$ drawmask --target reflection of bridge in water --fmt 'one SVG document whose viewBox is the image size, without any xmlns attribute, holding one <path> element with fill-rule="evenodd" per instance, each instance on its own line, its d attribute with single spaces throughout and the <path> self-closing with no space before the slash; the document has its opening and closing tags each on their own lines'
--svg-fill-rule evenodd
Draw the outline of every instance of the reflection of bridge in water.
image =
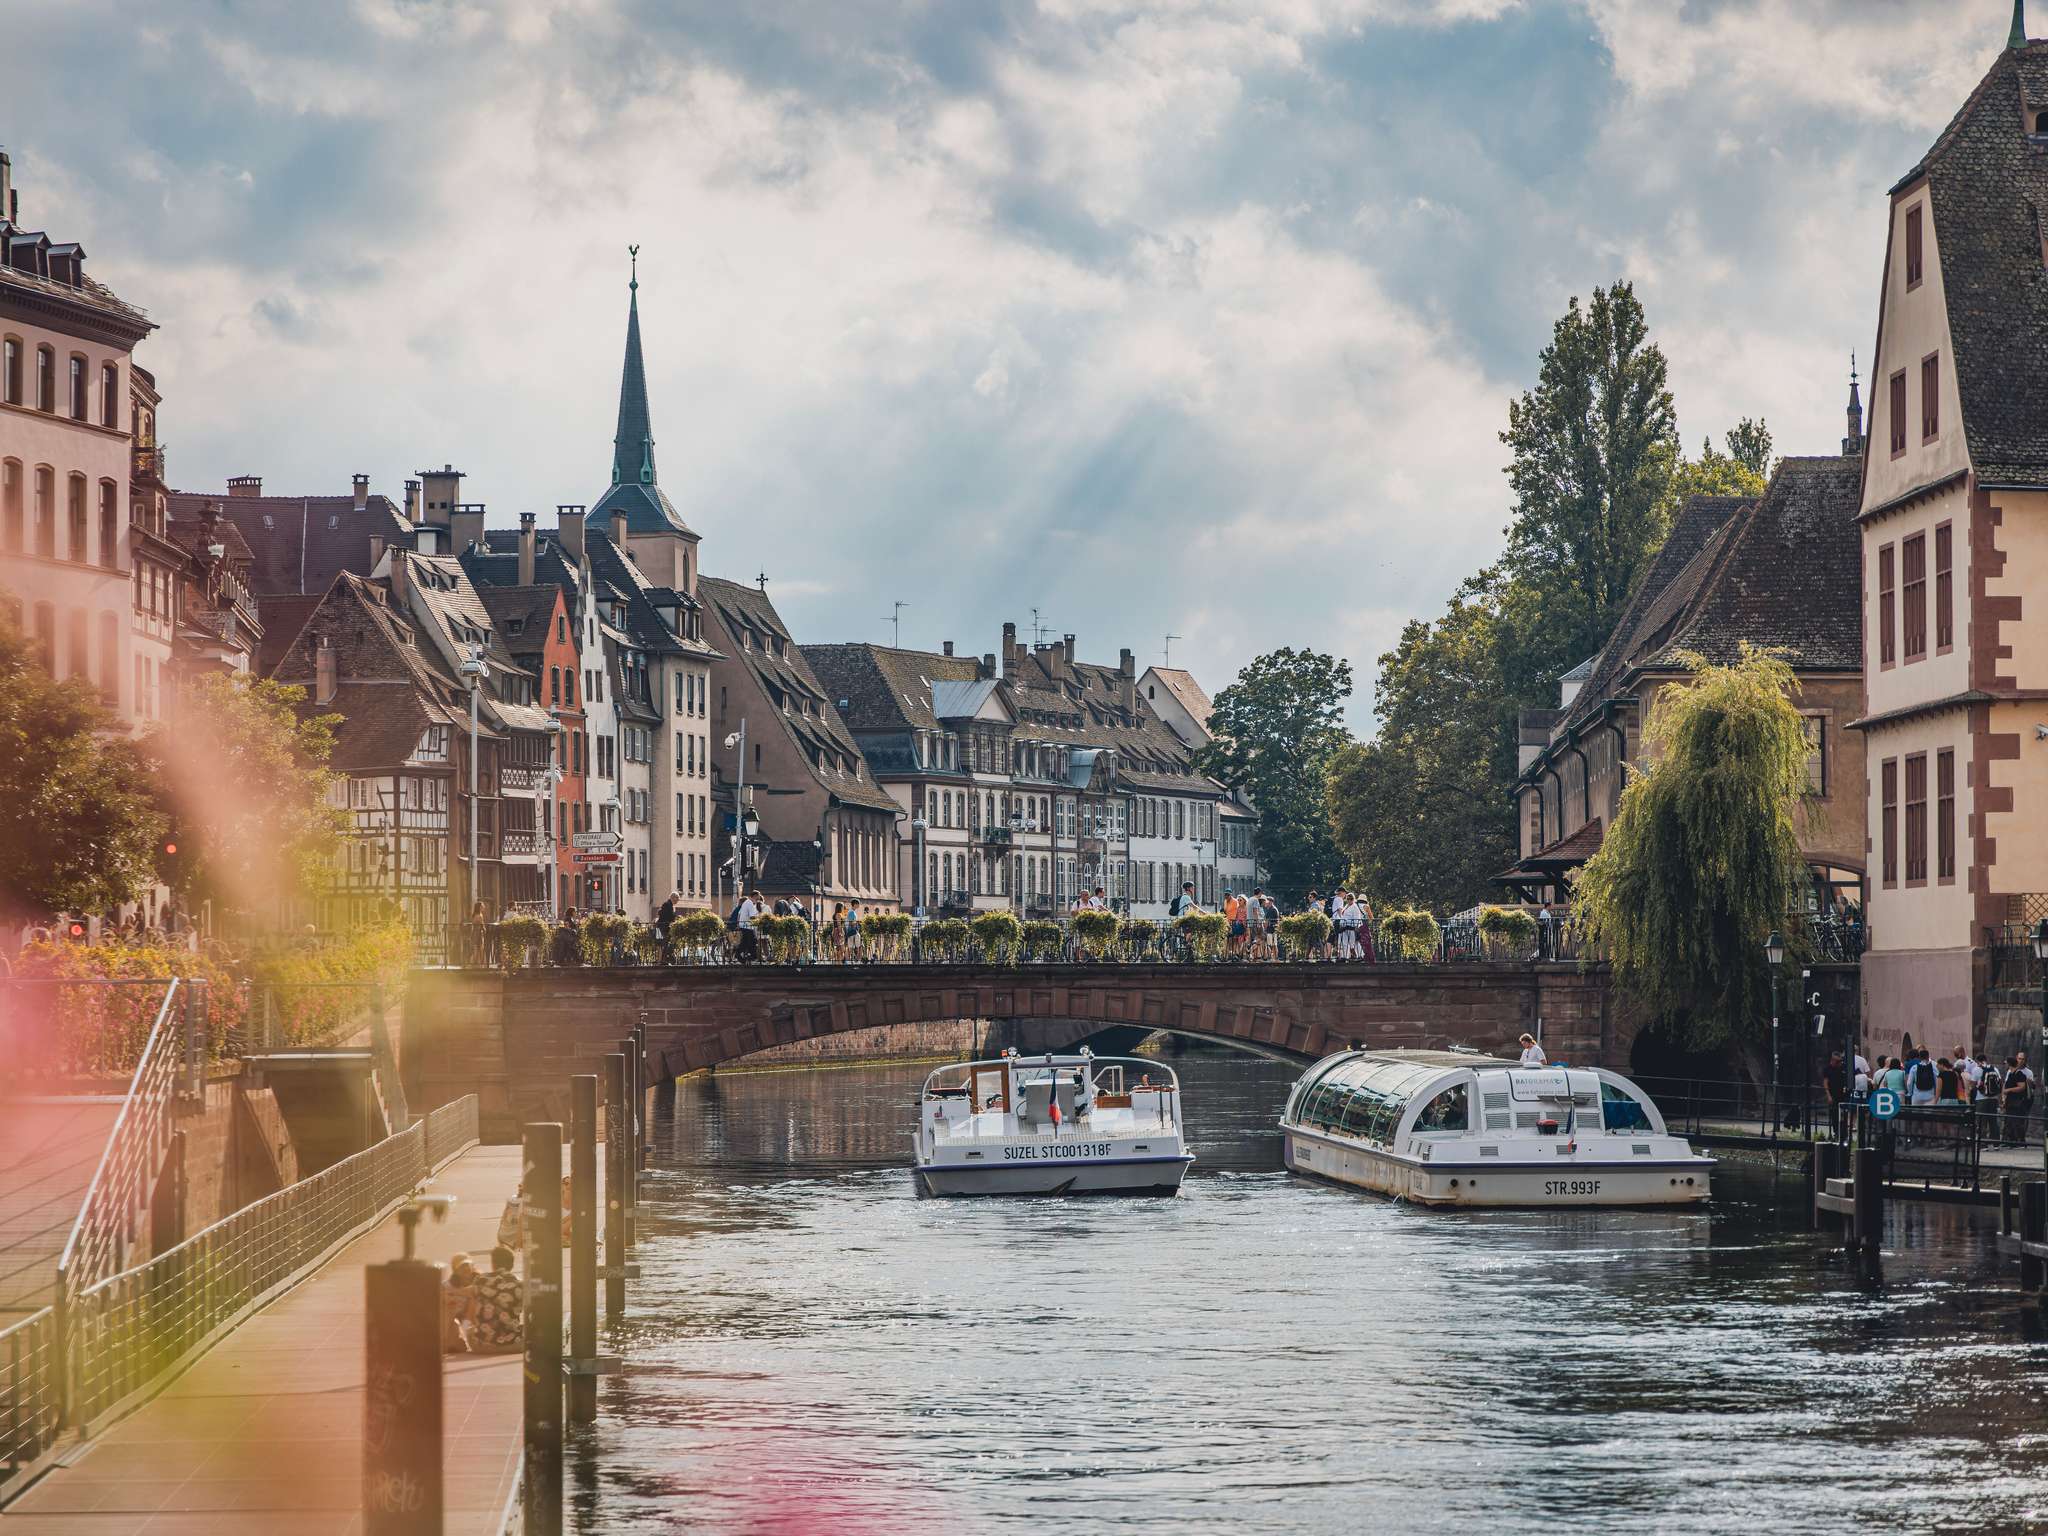
<svg viewBox="0 0 2048 1536">
<path fill-rule="evenodd" d="M 1039 1021 L 1033 1045 L 1058 1049 L 1109 1028 L 1167 1031 L 1293 1061 L 1307 1062 L 1355 1042 L 1378 1048 L 1465 1046 L 1498 1053 L 1539 1023 L 1553 1057 L 1627 1067 L 1636 1021 L 1613 1016 L 1605 969 L 1570 964 L 1324 965 L 1220 964 L 875 965 L 648 967 L 501 972 L 477 969 L 420 972 L 408 996 L 404 1071 L 416 1106 L 426 1108 L 473 1091 L 481 1095 L 486 1139 L 509 1139 L 522 1121 L 566 1119 L 566 1078 L 590 1070 L 644 1017 L 651 1077 L 656 1083 L 775 1047 L 876 1027 L 958 1020 Z"/>
</svg>

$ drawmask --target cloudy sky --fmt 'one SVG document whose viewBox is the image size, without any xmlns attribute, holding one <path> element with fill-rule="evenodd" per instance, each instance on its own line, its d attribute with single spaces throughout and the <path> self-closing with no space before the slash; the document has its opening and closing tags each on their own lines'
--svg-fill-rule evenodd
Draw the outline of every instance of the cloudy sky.
<svg viewBox="0 0 2048 1536">
<path fill-rule="evenodd" d="M 278 493 L 341 492 L 357 469 L 393 498 L 419 466 L 454 460 L 496 523 L 598 497 L 608 476 L 631 241 L 641 245 L 642 308 L 663 487 L 697 530 L 712 574 L 761 572 L 802 639 L 885 639 L 899 598 L 905 644 L 992 651 L 1004 618 L 1077 633 L 1084 657 L 1158 659 L 1164 634 L 1214 692 L 1257 652 L 1292 643 L 1341 652 L 1361 676 L 1353 723 L 1367 729 L 1374 657 L 1500 547 L 1507 507 L 1497 435 L 1564 301 L 1620 276 L 1635 280 L 1668 356 L 1686 440 L 1762 414 L 1785 452 L 1835 452 L 1850 350 L 1869 354 L 1887 186 L 1916 159 L 2006 38 L 2007 0 L 487 0 L 76 0 L 9 9 L 10 110 L 1 122 L 28 224 L 86 243 L 94 271 L 163 326 L 139 354 L 160 376 L 173 482 L 197 490 L 252 472 Z"/>
</svg>

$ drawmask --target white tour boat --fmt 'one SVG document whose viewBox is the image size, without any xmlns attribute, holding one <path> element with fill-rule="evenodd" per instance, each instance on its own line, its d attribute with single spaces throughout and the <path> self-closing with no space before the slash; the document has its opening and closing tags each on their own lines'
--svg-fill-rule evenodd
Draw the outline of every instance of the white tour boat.
<svg viewBox="0 0 2048 1536">
<path fill-rule="evenodd" d="M 921 1092 L 916 1171 L 925 1190 L 938 1195 L 1176 1192 L 1192 1159 L 1184 1144 L 1178 1076 L 1162 1064 L 1119 1058 L 1097 1058 L 1084 1049 L 1080 1054 L 1021 1057 L 1016 1054 L 938 1069 L 928 1077 Z"/>
<path fill-rule="evenodd" d="M 1553 1066 L 1530 1068 L 1470 1051 L 1353 1050 L 1318 1061 L 1295 1083 L 1280 1121 L 1285 1165 L 1292 1170 L 1430 1205 L 1503 1207 L 1675 1205 L 1706 1201 L 1713 1160 L 1697 1154 L 1683 1138 L 1670 1135 L 1658 1107 L 1628 1079 L 1605 1069 Z"/>
</svg>

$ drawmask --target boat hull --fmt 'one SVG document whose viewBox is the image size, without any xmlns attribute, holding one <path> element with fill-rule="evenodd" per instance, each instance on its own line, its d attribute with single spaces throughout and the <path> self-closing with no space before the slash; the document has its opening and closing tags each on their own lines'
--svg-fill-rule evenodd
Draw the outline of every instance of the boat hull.
<svg viewBox="0 0 2048 1536">
<path fill-rule="evenodd" d="M 1176 1193 L 1194 1157 L 1184 1154 L 1178 1156 L 1056 1163 L 1008 1163 L 985 1166 L 955 1162 L 919 1164 L 914 1170 L 924 1190 L 937 1196 L 1117 1194 Z"/>
<path fill-rule="evenodd" d="M 1283 1160 L 1290 1171 L 1431 1206 L 1490 1208 L 1644 1207 L 1700 1204 L 1709 1199 L 1712 1159 L 1698 1157 L 1621 1162 L 1610 1157 L 1558 1158 L 1553 1162 L 1470 1162 L 1430 1164 L 1294 1130 L 1283 1135 Z"/>
</svg>

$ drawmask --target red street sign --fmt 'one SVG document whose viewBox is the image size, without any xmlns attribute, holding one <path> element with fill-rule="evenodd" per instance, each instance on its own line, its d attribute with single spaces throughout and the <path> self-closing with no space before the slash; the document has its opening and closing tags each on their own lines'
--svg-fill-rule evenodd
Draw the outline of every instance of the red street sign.
<svg viewBox="0 0 2048 1536">
<path fill-rule="evenodd" d="M 596 864 L 611 864 L 620 862 L 620 854 L 616 852 L 586 852 L 580 851 L 572 853 L 572 861 L 577 865 Z"/>
</svg>

